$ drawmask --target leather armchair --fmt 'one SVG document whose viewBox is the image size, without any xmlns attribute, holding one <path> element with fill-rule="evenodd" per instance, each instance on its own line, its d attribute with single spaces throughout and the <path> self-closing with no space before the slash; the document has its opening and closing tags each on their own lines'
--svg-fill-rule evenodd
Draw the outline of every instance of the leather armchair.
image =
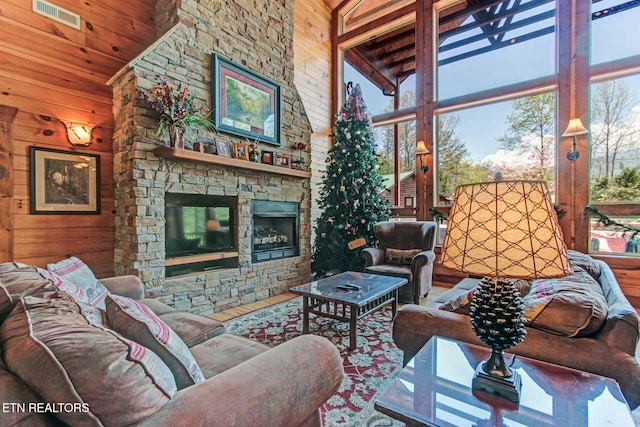
<svg viewBox="0 0 640 427">
<path fill-rule="evenodd" d="M 373 228 L 378 242 L 378 248 L 366 248 L 361 251 L 361 256 L 365 262 L 364 271 L 368 273 L 407 278 L 408 283 L 399 289 L 399 302 L 419 304 L 421 298 L 427 295 L 431 288 L 432 282 L 433 263 L 436 257 L 434 252 L 436 229 L 436 223 L 423 221 L 389 221 L 377 223 Z M 391 263 L 385 255 L 387 249 L 408 250 L 421 249 L 407 264 Z"/>
</svg>

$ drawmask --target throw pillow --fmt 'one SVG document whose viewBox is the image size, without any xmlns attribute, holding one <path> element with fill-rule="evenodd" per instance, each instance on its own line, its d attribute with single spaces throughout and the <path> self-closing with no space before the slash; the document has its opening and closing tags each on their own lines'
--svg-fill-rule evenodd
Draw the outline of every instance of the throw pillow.
<svg viewBox="0 0 640 427">
<path fill-rule="evenodd" d="M 475 292 L 479 286 L 475 286 L 468 291 L 459 295 L 452 299 L 441 304 L 438 309 L 464 314 L 470 314 L 469 306 Z M 531 282 L 523 279 L 511 279 L 512 285 L 517 289 L 521 296 L 527 295 L 531 287 Z"/>
<path fill-rule="evenodd" d="M 8 369 L 16 375 L 45 402 L 54 405 L 73 405 L 74 411 L 59 411 L 52 414 L 67 425 L 135 425 L 166 404 L 176 392 L 176 385 L 169 368 L 152 352 L 140 345 L 125 339 L 115 332 L 89 324 L 82 316 L 77 305 L 64 293 L 57 292 L 53 295 L 42 298 L 31 296 L 23 297 L 0 327 L 0 344 L 4 361 Z"/>
<path fill-rule="evenodd" d="M 441 304 L 437 309 L 458 313 L 465 314 L 469 314 L 469 305 L 478 286 L 477 286 Z"/>
<path fill-rule="evenodd" d="M 539 279 L 534 281 L 530 293 L 523 298 L 525 307 L 524 314 L 524 320 L 529 326 L 555 334 L 571 337 L 587 336 L 593 334 L 603 326 L 608 314 L 608 306 L 599 283 L 581 267 L 575 266 L 573 275 L 567 277 L 551 279 Z"/>
<path fill-rule="evenodd" d="M 127 338 L 143 345 L 158 355 L 169 367 L 174 375 L 178 389 L 181 389 L 202 382 L 204 378 L 203 373 L 186 345 L 178 335 L 163 321 L 159 318 L 145 305 L 132 299 L 115 295 L 109 295 L 106 300 L 106 310 L 108 322 L 113 329 Z"/>
<path fill-rule="evenodd" d="M 580 267 L 590 274 L 595 280 L 599 280 L 601 273 L 600 265 L 593 258 L 586 254 L 572 250 L 568 250 L 568 257 L 570 262 L 572 266 L 576 266 Z"/>
<path fill-rule="evenodd" d="M 9 262 L 0 264 L 0 324 L 7 317 L 21 297 L 29 295 L 42 295 L 55 293 L 57 290 L 49 280 L 45 280 L 34 268 L 23 264 Z"/>
<path fill-rule="evenodd" d="M 388 248 L 385 251 L 385 263 L 390 264 L 411 264 L 413 257 L 423 251 L 420 249 L 412 249 L 404 250 Z"/>
<path fill-rule="evenodd" d="M 105 308 L 104 300 L 109 293 L 102 283 L 99 282 L 89 267 L 82 261 L 76 257 L 71 257 L 56 263 L 48 264 L 46 269 L 69 281 L 81 289 L 86 296 L 87 301 L 91 305 L 97 306 L 103 309 Z"/>
</svg>

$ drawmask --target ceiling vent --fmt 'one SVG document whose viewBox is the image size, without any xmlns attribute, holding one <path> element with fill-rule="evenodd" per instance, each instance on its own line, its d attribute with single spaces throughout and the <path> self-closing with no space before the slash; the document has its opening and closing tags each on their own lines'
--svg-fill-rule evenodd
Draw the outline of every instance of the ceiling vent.
<svg viewBox="0 0 640 427">
<path fill-rule="evenodd" d="M 37 13 L 79 30 L 80 28 L 80 15 L 76 14 L 44 0 L 33 0 L 33 11 Z"/>
</svg>

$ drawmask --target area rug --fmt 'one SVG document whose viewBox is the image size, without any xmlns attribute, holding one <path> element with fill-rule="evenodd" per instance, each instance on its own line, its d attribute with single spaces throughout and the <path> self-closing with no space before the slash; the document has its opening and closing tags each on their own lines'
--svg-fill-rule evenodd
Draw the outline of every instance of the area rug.
<svg viewBox="0 0 640 427">
<path fill-rule="evenodd" d="M 345 377 L 338 392 L 327 401 L 321 408 L 322 419 L 325 427 L 353 427 L 362 426 L 375 427 L 404 425 L 374 410 L 375 398 L 400 371 L 402 363 L 402 353 L 393 343 L 391 335 L 391 309 L 387 308 L 372 313 L 358 321 L 357 344 L 355 351 L 349 351 L 349 330 L 348 323 L 339 322 L 333 319 L 311 315 L 310 332 L 327 338 L 337 346 L 343 359 Z M 227 332 L 260 342 L 272 347 L 302 334 L 302 298 L 298 297 L 225 322 Z"/>
</svg>

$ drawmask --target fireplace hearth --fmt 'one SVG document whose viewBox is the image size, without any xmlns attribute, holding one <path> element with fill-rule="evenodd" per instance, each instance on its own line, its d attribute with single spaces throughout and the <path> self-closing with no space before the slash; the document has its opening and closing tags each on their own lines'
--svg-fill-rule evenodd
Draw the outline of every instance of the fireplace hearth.
<svg viewBox="0 0 640 427">
<path fill-rule="evenodd" d="M 251 205 L 252 221 L 252 262 L 256 263 L 273 260 L 292 257 L 299 255 L 299 240 L 298 231 L 299 225 L 298 204 L 293 202 L 260 201 L 254 200 Z"/>
</svg>

